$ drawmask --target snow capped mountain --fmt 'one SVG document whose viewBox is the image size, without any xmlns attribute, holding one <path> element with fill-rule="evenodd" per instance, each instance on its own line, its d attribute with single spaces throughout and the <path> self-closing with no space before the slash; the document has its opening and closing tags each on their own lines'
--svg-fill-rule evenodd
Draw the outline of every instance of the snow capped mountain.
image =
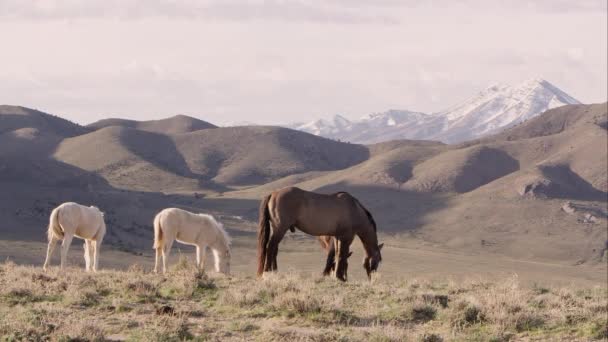
<svg viewBox="0 0 608 342">
<path fill-rule="evenodd" d="M 448 142 L 457 142 L 476 138 L 497 132 L 503 129 L 536 116 L 549 109 L 568 104 L 576 104 L 580 102 L 568 95 L 545 80 L 539 79 L 529 79 L 515 86 L 502 85 L 498 84 L 485 89 L 477 95 L 457 105 L 435 115 L 444 117 L 446 121 L 446 127 L 433 138 Z"/>
<path fill-rule="evenodd" d="M 289 128 L 291 128 L 307 132 L 313 134 L 327 137 L 340 134 L 348 131 L 351 124 L 349 120 L 340 115 L 336 115 L 330 120 L 320 119 L 306 123 L 298 123 L 290 125 Z"/>
<path fill-rule="evenodd" d="M 421 119 L 427 115 L 423 113 L 399 110 L 389 110 L 389 111 L 378 113 L 373 113 L 363 117 L 359 122 L 364 122 L 370 127 L 394 127 L 413 121 Z"/>
<path fill-rule="evenodd" d="M 356 121 L 351 121 L 337 114 L 330 120 L 318 120 L 302 124 L 294 124 L 289 127 L 330 138 L 359 143 L 373 143 L 396 139 L 416 139 L 437 140 L 449 143 L 455 143 L 477 138 L 500 131 L 508 127 L 536 116 L 549 109 L 568 104 L 581 103 L 543 79 L 531 79 L 514 86 L 503 84 L 492 85 L 474 96 L 446 110 L 432 114 L 399 110 L 391 110 L 384 112 L 370 114 Z"/>
<path fill-rule="evenodd" d="M 334 116 L 331 120 L 320 119 L 306 123 L 295 124 L 288 126 L 291 128 L 326 137 L 354 142 L 374 140 L 376 136 L 381 135 L 385 137 L 394 133 L 399 136 L 399 128 L 403 126 L 408 126 L 416 123 L 428 115 L 422 113 L 396 110 L 391 110 L 381 113 L 372 113 L 356 121 L 351 121 L 339 115 Z"/>
</svg>

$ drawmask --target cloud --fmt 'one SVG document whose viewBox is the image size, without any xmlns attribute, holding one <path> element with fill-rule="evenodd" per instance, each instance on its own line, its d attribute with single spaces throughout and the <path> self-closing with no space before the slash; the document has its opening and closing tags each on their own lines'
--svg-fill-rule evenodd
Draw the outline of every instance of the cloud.
<svg viewBox="0 0 608 342">
<path fill-rule="evenodd" d="M 269 0 L 246 1 L 228 0 L 201 1 L 189 0 L 99 0 L 95 1 L 63 0 L 34 0 L 26 2 L 18 0 L 0 0 L 0 17 L 11 19 L 62 20 L 105 18 L 115 18 L 127 20 L 154 17 L 162 17 L 176 19 L 203 20 L 232 20 L 236 21 L 263 20 L 294 21 L 336 23 L 345 23 L 349 24 L 370 22 L 379 23 L 392 23 L 395 19 L 390 16 L 358 7 L 346 6 L 342 4 L 320 1 L 299 1 Z"/>
<path fill-rule="evenodd" d="M 338 113 L 353 117 L 390 108 L 398 108 L 430 112 L 444 109 L 494 82 L 515 83 L 531 77 L 543 77 L 584 102 L 606 101 L 606 30 L 605 1 L 530 0 L 526 1 L 439 0 L 431 1 L 387 0 L 267 1 L 109 0 L 105 1 L 55 0 L 32 1 L 0 0 L 0 39 L 7 48 L 0 53 L 0 102 L 38 107 L 85 123 L 109 114 L 144 119 L 179 113 L 198 115 L 217 123 L 242 120 L 269 123 L 285 122 Z"/>
<path fill-rule="evenodd" d="M 438 0 L 430 1 L 408 0 L 377 0 L 373 1 L 361 0 L 140 0 L 31 0 L 27 1 L 17 0 L 0 0 L 0 17 L 6 19 L 55 20 L 72 20 L 79 19 L 112 18 L 127 20 L 155 17 L 196 20 L 229 20 L 238 21 L 259 20 L 292 21 L 350 24 L 370 23 L 393 24 L 400 21 L 404 12 L 410 9 L 423 8 L 440 11 L 444 9 L 456 7 L 474 12 L 479 11 L 494 11 L 509 10 L 513 11 L 554 13 L 580 11 L 606 12 L 607 5 L 605 0 L 516 0 L 512 1 L 466 0 Z"/>
</svg>

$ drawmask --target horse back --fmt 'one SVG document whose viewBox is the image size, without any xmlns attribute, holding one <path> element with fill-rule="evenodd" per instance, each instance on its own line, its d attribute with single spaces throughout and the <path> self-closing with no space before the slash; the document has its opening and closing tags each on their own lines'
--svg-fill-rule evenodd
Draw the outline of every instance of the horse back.
<svg viewBox="0 0 608 342">
<path fill-rule="evenodd" d="M 94 207 L 89 207 L 73 202 L 67 202 L 62 204 L 58 208 L 60 209 L 59 216 L 59 223 L 66 232 L 73 234 L 81 238 L 89 239 L 95 237 L 100 229 L 104 229 L 105 225 L 103 222 L 103 216 L 100 210 Z"/>
<path fill-rule="evenodd" d="M 201 215 L 177 208 L 168 208 L 161 211 L 158 215 L 161 215 L 160 221 L 163 232 L 165 235 L 174 238 L 183 243 L 190 244 L 197 243 L 197 240 L 202 239 L 214 239 L 215 234 L 219 233 L 214 225 L 215 219 L 209 215 Z"/>
<path fill-rule="evenodd" d="M 288 224 L 293 224 L 303 231 L 313 235 L 337 235 L 346 234 L 355 230 L 360 229 L 359 226 L 369 225 L 369 221 L 365 213 L 353 196 L 345 192 L 340 192 L 333 194 L 322 194 L 306 191 L 295 187 L 291 187 L 275 191 L 272 196 L 276 206 L 278 215 L 283 215 L 279 220 Z"/>
</svg>

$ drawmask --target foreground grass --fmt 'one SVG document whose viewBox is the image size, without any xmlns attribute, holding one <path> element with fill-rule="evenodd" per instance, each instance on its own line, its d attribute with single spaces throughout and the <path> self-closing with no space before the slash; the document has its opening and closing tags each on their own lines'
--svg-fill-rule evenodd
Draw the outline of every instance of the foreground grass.
<svg viewBox="0 0 608 342">
<path fill-rule="evenodd" d="M 125 272 L 105 270 L 95 274 L 85 273 L 79 269 L 43 271 L 39 268 L 17 266 L 11 263 L 0 264 L 0 334 L 3 340 L 56 341 L 97 341 L 112 340 L 155 341 L 210 340 L 309 341 L 438 341 L 601 340 L 608 339 L 606 288 L 523 288 L 514 277 L 499 283 L 477 281 L 459 282 L 430 282 L 414 280 L 386 283 L 382 281 L 340 283 L 333 280 L 291 273 L 279 273 L 257 280 L 251 277 L 227 277 L 196 272 L 184 259 L 167 276 L 148 273 L 137 267 Z"/>
</svg>

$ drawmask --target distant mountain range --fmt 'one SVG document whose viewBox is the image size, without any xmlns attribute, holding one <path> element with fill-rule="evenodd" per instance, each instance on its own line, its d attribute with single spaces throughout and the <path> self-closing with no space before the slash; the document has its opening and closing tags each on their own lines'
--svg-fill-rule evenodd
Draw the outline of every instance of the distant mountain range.
<svg viewBox="0 0 608 342">
<path fill-rule="evenodd" d="M 288 127 L 324 137 L 357 143 L 367 144 L 399 139 L 436 140 L 448 143 L 457 143 L 496 133 L 536 116 L 549 109 L 569 104 L 579 104 L 580 102 L 545 80 L 541 79 L 531 79 L 514 86 L 503 84 L 493 85 L 461 103 L 440 112 L 431 114 L 404 110 L 391 110 L 384 112 L 371 114 L 352 122 L 339 114 L 328 120 L 322 119 L 309 122 L 292 124 Z"/>
</svg>

